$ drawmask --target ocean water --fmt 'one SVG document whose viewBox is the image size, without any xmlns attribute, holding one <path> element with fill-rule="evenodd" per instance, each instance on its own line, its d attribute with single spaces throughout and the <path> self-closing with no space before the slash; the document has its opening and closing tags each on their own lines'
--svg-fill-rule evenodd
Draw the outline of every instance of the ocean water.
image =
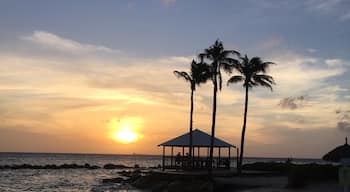
<svg viewBox="0 0 350 192">
<path fill-rule="evenodd" d="M 128 192 L 142 192 L 130 186 L 118 184 L 108 184 L 102 183 L 102 179 L 118 177 L 122 177 L 117 173 L 122 170 L 114 169 L 115 170 L 99 169 L 92 170 L 84 169 L 20 169 L 16 170 L 10 169 L 0 169 L 0 192 L 29 191 L 38 191 L 87 192 Z M 91 165 L 96 165 L 102 167 L 106 164 L 110 163 L 115 164 L 120 164 L 132 167 L 137 164 L 141 167 L 155 167 L 161 164 L 162 157 L 151 155 L 112 155 L 78 154 L 52 154 L 30 153 L 0 153 L 0 165 L 19 165 L 23 164 L 38 165 L 44 165 L 53 164 L 57 165 L 68 164 L 74 164 L 83 165 L 87 163 Z M 244 163 L 263 162 L 268 162 L 272 161 L 279 162 L 285 162 L 287 158 L 246 158 Z M 308 163 L 326 163 L 318 159 L 293 159 L 293 162 L 301 164 Z M 234 167 L 236 164 L 234 158 L 231 163 Z"/>
<path fill-rule="evenodd" d="M 39 191 L 76 192 L 110 192 L 115 191 L 124 192 L 128 191 L 133 192 L 139 192 L 142 190 L 137 190 L 127 185 L 102 183 L 102 179 L 119 177 L 123 177 L 117 173 L 122 170 L 118 169 L 111 170 L 103 169 L 87 170 L 89 169 L 20 169 L 16 170 L 10 169 L 0 169 L 0 192 L 29 191 Z M 24 164 L 37 165 L 44 165 L 53 164 L 57 165 L 68 164 L 74 164 L 83 165 L 87 163 L 91 165 L 96 165 L 102 167 L 106 164 L 110 163 L 115 164 L 120 164 L 132 167 L 136 164 L 142 167 L 152 167 L 161 164 L 161 157 L 157 156 L 133 155 L 106 155 L 84 154 L 52 154 L 30 153 L 0 153 L 0 165 L 20 165 Z"/>
</svg>

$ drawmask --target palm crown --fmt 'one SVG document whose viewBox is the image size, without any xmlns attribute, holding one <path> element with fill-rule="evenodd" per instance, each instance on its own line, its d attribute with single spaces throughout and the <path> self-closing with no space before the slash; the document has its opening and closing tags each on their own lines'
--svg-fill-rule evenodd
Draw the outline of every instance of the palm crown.
<svg viewBox="0 0 350 192">
<path fill-rule="evenodd" d="M 228 81 L 228 84 L 233 83 L 243 82 L 243 86 L 246 87 L 251 88 L 255 86 L 261 86 L 270 88 L 272 91 L 272 85 L 275 84 L 273 77 L 265 74 L 270 65 L 275 64 L 272 62 L 264 62 L 258 57 L 254 57 L 250 59 L 249 59 L 246 54 L 245 57 L 241 57 L 239 62 L 235 64 L 235 69 L 242 75 L 235 75 L 231 77 Z"/>
<path fill-rule="evenodd" d="M 204 83 L 208 80 L 209 70 L 209 66 L 204 63 L 197 63 L 196 61 L 192 60 L 190 73 L 188 73 L 184 71 L 176 71 L 175 69 L 174 73 L 178 78 L 182 78 L 186 81 L 191 83 L 191 90 L 195 90 L 196 89 L 196 85 L 198 85 L 202 83 Z"/>
<path fill-rule="evenodd" d="M 204 53 L 199 54 L 199 57 L 202 62 L 205 58 L 213 62 L 210 65 L 211 78 L 214 84 L 215 83 L 219 83 L 219 90 L 221 90 L 222 86 L 222 77 L 220 69 L 225 69 L 223 70 L 229 73 L 232 72 L 233 68 L 237 63 L 238 62 L 237 60 L 230 57 L 232 55 L 240 55 L 240 53 L 236 51 L 232 50 L 225 50 L 222 42 L 218 40 L 216 40 L 214 44 L 207 49 L 204 50 Z M 216 77 L 218 77 L 218 82 L 216 82 Z"/>
</svg>

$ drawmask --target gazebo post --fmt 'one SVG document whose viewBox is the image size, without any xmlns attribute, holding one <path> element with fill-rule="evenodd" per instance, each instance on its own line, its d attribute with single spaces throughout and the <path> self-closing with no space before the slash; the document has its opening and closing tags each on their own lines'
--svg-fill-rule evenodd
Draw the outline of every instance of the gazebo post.
<svg viewBox="0 0 350 192">
<path fill-rule="evenodd" d="M 164 172 L 165 166 L 165 146 L 163 146 L 163 150 L 162 163 L 162 169 Z"/>
<path fill-rule="evenodd" d="M 217 166 L 218 168 L 220 166 L 221 156 L 221 147 L 219 147 L 218 157 L 219 155 L 218 159 Z"/>
<path fill-rule="evenodd" d="M 236 151 L 236 168 L 238 168 L 239 160 L 239 149 L 237 146 Z"/>
<path fill-rule="evenodd" d="M 231 152 L 231 147 L 228 147 L 228 169 L 230 169 L 231 157 L 231 153 L 230 150 Z"/>
<path fill-rule="evenodd" d="M 173 145 L 171 148 L 171 168 L 173 168 Z"/>
<path fill-rule="evenodd" d="M 184 166 L 184 156 L 185 158 L 184 149 L 184 145 L 182 148 L 182 160 L 181 158 L 182 165 L 182 169 Z"/>
</svg>

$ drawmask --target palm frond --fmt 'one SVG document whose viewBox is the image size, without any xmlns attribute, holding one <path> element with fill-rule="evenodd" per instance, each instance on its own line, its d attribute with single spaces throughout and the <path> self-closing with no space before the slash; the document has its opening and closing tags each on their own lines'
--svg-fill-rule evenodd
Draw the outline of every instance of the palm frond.
<svg viewBox="0 0 350 192">
<path fill-rule="evenodd" d="M 229 55 L 229 54 L 238 56 L 239 58 L 240 54 L 238 51 L 232 50 L 226 50 L 222 53 L 225 53 L 225 55 Z"/>
<path fill-rule="evenodd" d="M 234 68 L 234 65 L 226 62 L 221 62 L 220 64 L 220 68 L 222 68 L 225 72 L 229 73 L 229 74 L 233 72 Z"/>
<path fill-rule="evenodd" d="M 228 58 L 224 58 L 222 62 L 228 63 L 234 65 L 236 65 L 240 62 L 238 60 L 233 58 L 227 57 Z"/>
<path fill-rule="evenodd" d="M 237 67 L 238 67 L 239 61 L 236 59 L 232 58 L 232 56 L 240 56 L 240 54 L 238 51 L 230 50 L 225 50 L 222 42 L 218 39 L 209 48 L 205 49 L 203 53 L 199 54 L 198 57 L 202 60 L 207 59 L 211 61 L 210 66 L 211 79 L 212 81 L 217 83 L 219 89 L 221 90 L 222 86 L 222 78 L 221 69 L 228 73 L 232 73 L 233 70 Z"/>
<path fill-rule="evenodd" d="M 198 57 L 200 61 L 200 63 L 203 63 L 204 62 L 205 54 L 204 53 L 200 53 L 198 56 Z"/>
<path fill-rule="evenodd" d="M 257 75 L 253 76 L 254 83 L 257 85 L 270 88 L 272 92 L 273 88 L 272 90 L 272 85 L 276 84 L 275 83 L 272 77 L 268 75 Z"/>
<path fill-rule="evenodd" d="M 258 79 L 261 79 L 271 84 L 275 84 L 273 77 L 269 75 L 263 74 L 256 74 L 254 77 Z"/>
<path fill-rule="evenodd" d="M 253 57 L 250 60 L 246 54 L 245 56 L 241 57 L 235 68 L 241 75 L 243 77 L 242 81 L 244 80 L 243 86 L 250 88 L 252 88 L 256 86 L 261 86 L 270 88 L 272 91 L 272 85 L 276 84 L 275 83 L 272 77 L 273 76 L 266 75 L 266 71 L 270 65 L 275 64 L 272 62 L 263 62 L 260 57 Z M 230 83 L 234 81 L 241 81 L 239 77 L 234 76 L 229 79 L 228 83 Z"/>
<path fill-rule="evenodd" d="M 191 65 L 191 72 L 192 78 L 195 84 L 200 85 L 198 84 L 204 83 L 211 78 L 210 69 L 209 70 L 209 65 L 203 62 L 199 63 L 197 63 L 193 61 Z"/>
<path fill-rule="evenodd" d="M 238 60 L 231 58 L 224 58 L 222 62 L 220 64 L 220 68 L 222 68 L 225 72 L 229 73 L 229 74 L 233 72 L 233 70 L 237 68 L 238 66 L 238 62 L 239 64 Z"/>
<path fill-rule="evenodd" d="M 186 72 L 182 71 L 177 71 L 175 70 L 174 72 L 175 76 L 179 78 L 183 78 L 185 80 L 189 82 L 193 81 L 192 80 L 191 76 Z"/>
<path fill-rule="evenodd" d="M 250 65 L 252 66 L 253 70 L 257 72 L 257 73 L 260 72 L 266 73 L 266 72 L 270 65 L 275 64 L 272 62 L 264 62 L 260 59 L 262 58 L 257 57 L 253 57 L 250 61 Z"/>
<path fill-rule="evenodd" d="M 240 75 L 235 75 L 231 77 L 230 78 L 227 82 L 227 86 L 228 85 L 232 83 L 236 83 L 241 82 L 244 80 L 244 77 Z"/>
<path fill-rule="evenodd" d="M 267 73 L 266 72 L 269 68 L 269 66 L 274 64 L 276 63 L 270 62 L 264 62 L 260 64 L 261 68 L 261 70 L 263 73 Z"/>
</svg>

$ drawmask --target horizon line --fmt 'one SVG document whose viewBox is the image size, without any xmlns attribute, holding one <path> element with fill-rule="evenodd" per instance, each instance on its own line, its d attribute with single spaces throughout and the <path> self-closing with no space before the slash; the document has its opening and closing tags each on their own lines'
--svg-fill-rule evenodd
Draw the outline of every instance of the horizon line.
<svg viewBox="0 0 350 192">
<path fill-rule="evenodd" d="M 51 154 L 70 155 L 104 155 L 111 156 L 115 155 L 130 156 L 136 155 L 141 156 L 163 156 L 160 154 L 149 154 L 135 153 L 125 154 L 119 153 L 121 154 L 115 153 L 92 153 L 74 152 L 17 152 L 12 152 L 0 151 L 0 154 L 4 154 L 6 153 L 11 154 L 9 153 L 16 154 Z M 278 159 L 305 159 L 322 160 L 322 158 L 308 157 L 274 157 L 260 156 L 262 157 L 254 156 L 248 156 L 244 158 L 246 158 L 255 159 L 253 158 Z M 231 157 L 235 157 L 237 156 L 233 156 Z"/>
</svg>

